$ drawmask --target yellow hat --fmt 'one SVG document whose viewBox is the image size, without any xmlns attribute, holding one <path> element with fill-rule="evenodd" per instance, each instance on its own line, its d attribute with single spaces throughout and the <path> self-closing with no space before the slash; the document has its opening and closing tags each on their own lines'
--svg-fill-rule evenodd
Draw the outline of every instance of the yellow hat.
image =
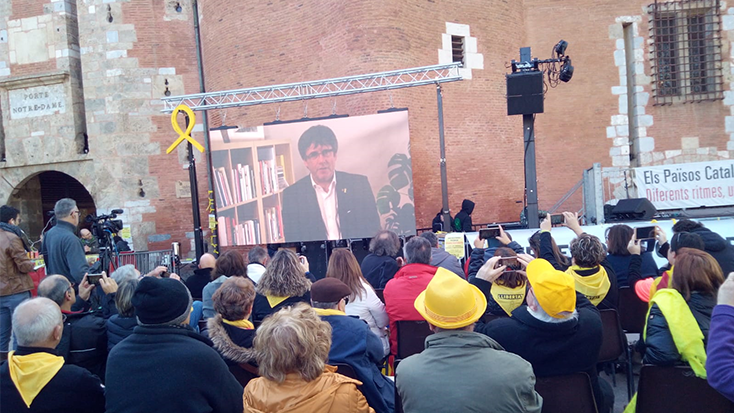
<svg viewBox="0 0 734 413">
<path fill-rule="evenodd" d="M 562 318 L 562 313 L 566 312 L 571 313 L 575 310 L 576 304 L 576 299 L 575 282 L 572 276 L 564 272 L 556 270 L 547 260 L 541 259 L 534 259 L 528 265 L 526 269 L 527 277 L 538 303 L 546 313 L 555 318 Z"/>
<path fill-rule="evenodd" d="M 450 271 L 439 267 L 425 290 L 419 294 L 414 303 L 415 309 L 431 324 L 442 329 L 458 329 L 474 323 L 484 314 L 487 304 L 486 298 L 480 290 Z"/>
</svg>

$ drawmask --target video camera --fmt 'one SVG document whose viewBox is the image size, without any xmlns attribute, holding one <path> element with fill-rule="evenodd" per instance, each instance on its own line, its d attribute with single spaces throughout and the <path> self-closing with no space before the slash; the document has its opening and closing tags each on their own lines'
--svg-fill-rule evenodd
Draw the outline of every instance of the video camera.
<svg viewBox="0 0 734 413">
<path fill-rule="evenodd" d="M 110 234 L 117 233 L 123 229 L 123 221 L 116 219 L 118 214 L 125 212 L 121 209 L 114 209 L 107 215 L 102 215 L 96 216 L 92 213 L 86 217 L 86 222 L 91 223 L 91 233 L 98 239 L 100 247 L 108 246 L 108 244 L 111 240 Z"/>
</svg>

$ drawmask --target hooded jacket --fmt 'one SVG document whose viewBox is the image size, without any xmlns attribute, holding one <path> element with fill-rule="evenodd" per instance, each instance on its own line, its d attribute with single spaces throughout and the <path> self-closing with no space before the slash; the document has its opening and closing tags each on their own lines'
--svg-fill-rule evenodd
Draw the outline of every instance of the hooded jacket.
<svg viewBox="0 0 734 413">
<path fill-rule="evenodd" d="M 224 359 L 228 366 L 237 364 L 254 363 L 256 354 L 253 348 L 253 342 L 255 335 L 255 329 L 248 330 L 229 325 L 224 324 L 221 314 L 218 314 L 214 317 L 207 320 L 207 333 L 210 339 L 213 343 L 213 347 L 217 350 Z"/>
<path fill-rule="evenodd" d="M 395 257 L 384 255 L 378 255 L 371 253 L 363 259 L 361 266 L 361 271 L 366 280 L 372 285 L 374 289 L 384 289 L 387 283 L 393 278 L 400 268 Z"/>
<path fill-rule="evenodd" d="M 693 229 L 691 232 L 699 235 L 703 239 L 705 246 L 705 252 L 709 253 L 720 265 L 725 276 L 734 271 L 734 246 L 718 234 L 704 227 Z"/>
<path fill-rule="evenodd" d="M 496 341 L 482 334 L 466 331 L 442 331 L 426 337 L 426 349 L 422 352 L 404 359 L 397 368 L 396 381 L 404 412 L 438 412 L 479 411 L 500 413 L 505 412 L 541 412 L 542 398 L 534 391 L 535 377 L 531 364 L 520 357 L 505 351 Z"/>
<path fill-rule="evenodd" d="M 115 314 L 106 321 L 107 337 L 107 346 L 108 352 L 117 344 L 133 333 L 134 328 L 138 325 L 137 320 L 135 316 L 129 317 L 123 317 L 119 314 Z"/>
<path fill-rule="evenodd" d="M 454 230 L 461 232 L 472 232 L 472 222 L 471 215 L 475 207 L 475 203 L 470 200 L 466 199 L 462 203 L 462 207 L 459 213 L 455 216 L 454 221 Z"/>
<path fill-rule="evenodd" d="M 15 233 L 0 229 L 0 296 L 6 296 L 32 290 L 34 286 L 33 279 L 27 274 L 32 271 L 34 267 L 34 262 L 27 257 L 23 242 Z"/>
<path fill-rule="evenodd" d="M 297 373 L 289 373 L 281 384 L 261 377 L 250 381 L 246 387 L 243 394 L 244 413 L 264 413 L 269 412 L 292 413 L 318 412 L 323 413 L 375 413 L 357 387 L 363 383 L 336 373 L 336 367 L 326 366 L 322 375 L 308 383 Z"/>
</svg>

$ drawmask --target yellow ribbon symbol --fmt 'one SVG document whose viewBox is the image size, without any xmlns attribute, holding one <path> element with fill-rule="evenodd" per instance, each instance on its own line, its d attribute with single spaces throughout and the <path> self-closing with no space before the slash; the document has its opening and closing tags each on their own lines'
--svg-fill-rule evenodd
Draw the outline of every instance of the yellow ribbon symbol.
<svg viewBox="0 0 734 413">
<path fill-rule="evenodd" d="M 174 110 L 171 116 L 171 123 L 174 130 L 179 136 L 177 140 L 166 150 L 167 154 L 171 153 L 177 146 L 185 140 L 189 142 L 201 152 L 205 151 L 204 147 L 190 136 L 195 124 L 195 114 L 188 106 L 182 105 L 178 105 Z M 189 123 L 184 134 L 177 121 L 177 114 L 182 111 L 187 115 L 188 115 Z"/>
</svg>

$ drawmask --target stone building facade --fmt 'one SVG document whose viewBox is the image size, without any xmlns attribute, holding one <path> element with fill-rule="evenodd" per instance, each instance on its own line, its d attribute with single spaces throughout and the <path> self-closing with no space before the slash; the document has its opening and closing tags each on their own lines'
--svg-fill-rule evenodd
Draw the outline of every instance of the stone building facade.
<svg viewBox="0 0 734 413">
<path fill-rule="evenodd" d="M 729 159 L 734 156 L 734 125 L 731 46 L 734 39 L 734 10 L 721 0 L 697 0 L 666 3 L 654 13 L 653 0 L 598 3 L 590 0 L 446 1 L 421 0 L 350 2 L 332 0 L 313 2 L 208 0 L 199 3 L 207 90 L 213 91 L 305 81 L 451 62 L 452 38 L 462 39 L 465 81 L 442 85 L 450 204 L 454 215 L 465 197 L 477 202 L 473 222 L 516 221 L 522 209 L 524 179 L 521 118 L 506 116 L 505 78 L 510 60 L 519 58 L 519 47 L 531 46 L 535 57 L 548 59 L 557 40 L 565 39 L 576 70 L 572 81 L 547 90 L 544 113 L 537 116 L 535 125 L 540 209 L 549 209 L 581 179 L 582 171 L 597 161 L 604 166 L 606 199 L 625 197 L 624 171 L 635 166 Z M 0 3 L 0 148 L 5 160 L 0 163 L 0 201 L 18 204 L 40 216 L 33 192 L 42 189 L 35 180 L 42 171 L 60 171 L 83 183 L 98 209 L 124 208 L 136 249 L 165 247 L 171 241 L 185 241 L 191 234 L 190 201 L 186 196 L 185 150 L 166 156 L 165 149 L 173 139 L 169 117 L 160 113 L 162 96 L 199 92 L 191 0 L 59 0 L 11 0 Z M 441 205 L 436 87 L 423 87 L 310 101 L 210 111 L 210 125 L 255 126 L 279 118 L 283 120 L 339 114 L 363 115 L 393 106 L 409 108 L 417 227 L 427 227 Z M 678 30 L 673 37 L 686 50 L 697 27 L 712 27 L 719 39 L 700 38 L 702 47 L 713 50 L 705 68 L 714 78 L 712 99 L 675 98 L 661 105 L 657 58 L 662 44 L 651 27 L 653 17 L 666 16 Z M 206 214 L 207 179 L 203 157 L 199 156 L 199 186 L 203 218 Z M 582 201 L 580 190 L 565 202 L 563 209 L 580 209 Z M 677 64 L 684 73 L 690 66 L 690 56 L 683 54 Z M 682 78 L 680 88 L 693 87 Z"/>
</svg>

